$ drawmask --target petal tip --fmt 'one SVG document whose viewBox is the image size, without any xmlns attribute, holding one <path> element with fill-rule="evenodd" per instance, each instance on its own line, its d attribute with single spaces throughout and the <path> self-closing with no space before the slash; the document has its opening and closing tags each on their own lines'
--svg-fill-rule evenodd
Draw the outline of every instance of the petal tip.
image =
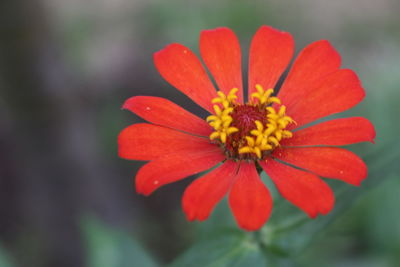
<svg viewBox="0 0 400 267">
<path fill-rule="evenodd" d="M 332 49 L 336 50 L 333 46 L 331 42 L 330 41 L 325 39 L 321 39 L 321 40 L 316 41 L 313 43 L 326 46 L 331 48 Z"/>
<path fill-rule="evenodd" d="M 151 183 L 146 183 L 143 181 L 143 177 L 141 174 L 142 171 L 145 166 L 146 168 L 146 165 L 144 165 L 139 171 L 135 178 L 135 184 L 136 192 L 141 195 L 145 196 L 149 196 L 156 188 L 151 187 Z"/>
<path fill-rule="evenodd" d="M 309 217 L 309 218 L 313 219 L 317 219 L 316 218 L 318 214 L 317 212 L 311 212 L 313 213 L 309 212 L 306 212 Z"/>
<path fill-rule="evenodd" d="M 372 125 L 372 131 L 373 131 L 370 138 L 369 142 L 373 143 L 371 144 L 376 144 L 375 140 L 376 138 L 376 132 L 374 127 Z"/>
<path fill-rule="evenodd" d="M 200 36 L 205 35 L 203 34 L 214 33 L 220 31 L 228 31 L 233 33 L 233 30 L 225 26 L 220 26 L 215 28 L 202 30 L 200 33 Z"/>
<path fill-rule="evenodd" d="M 182 204 L 182 207 L 184 212 L 186 216 L 186 219 L 191 222 L 198 220 L 198 221 L 202 221 L 207 220 L 210 214 L 209 214 L 202 212 L 201 212 L 195 208 L 193 208 L 193 206 L 185 204 L 184 200 Z"/>
<path fill-rule="evenodd" d="M 183 210 L 186 216 L 185 216 L 187 221 L 191 222 L 196 220 L 196 217 L 194 212 L 190 212 L 190 211 L 187 207 L 183 207 Z"/>
<path fill-rule="evenodd" d="M 238 226 L 244 230 L 251 232 L 259 230 L 264 224 L 255 226 L 253 225 L 249 225 L 239 224 L 240 225 Z"/>
<path fill-rule="evenodd" d="M 135 97 L 131 97 L 126 100 L 121 107 L 122 111 L 123 110 L 127 109 L 130 110 L 132 106 L 134 101 L 137 97 L 138 96 L 133 96 Z"/>
<path fill-rule="evenodd" d="M 168 47 L 169 45 L 170 47 L 170 44 L 161 49 L 153 53 L 153 59 L 155 63 L 156 61 L 160 56 Z"/>
<path fill-rule="evenodd" d="M 137 184 L 136 188 L 136 192 L 140 195 L 146 196 L 146 197 L 150 195 L 152 195 L 150 194 L 154 191 L 153 190 L 149 190 L 142 187 L 139 187 Z"/>
<path fill-rule="evenodd" d="M 369 139 L 365 141 L 368 141 L 372 143 L 373 144 L 377 143 L 375 142 L 376 136 L 376 131 L 374 126 L 371 121 L 365 118 L 361 118 L 365 121 L 366 126 L 368 127 L 366 131 L 369 133 Z"/>
<path fill-rule="evenodd" d="M 182 49 L 182 53 L 184 53 L 186 52 L 184 51 L 189 49 L 179 43 L 171 43 L 165 46 L 161 49 L 153 53 L 153 59 L 156 63 L 157 61 L 157 60 L 165 54 L 172 50 L 177 49 Z"/>
<path fill-rule="evenodd" d="M 259 27 L 257 31 L 272 31 L 276 33 L 283 34 L 290 34 L 289 32 L 279 29 L 277 29 L 269 25 L 263 25 Z"/>
</svg>

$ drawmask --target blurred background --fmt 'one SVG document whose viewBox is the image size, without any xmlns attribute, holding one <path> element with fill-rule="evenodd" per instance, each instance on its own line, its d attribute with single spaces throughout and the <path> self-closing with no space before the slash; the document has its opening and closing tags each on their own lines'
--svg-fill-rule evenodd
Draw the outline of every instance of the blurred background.
<svg viewBox="0 0 400 267">
<path fill-rule="evenodd" d="M 400 113 L 400 2 L 396 0 L 340 0 L 336 1 L 306 0 L 302 1 L 276 0 L 271 1 L 225 0 L 216 1 L 150 0 L 3 0 L 0 4 L 0 267 L 29 266 L 89 266 L 94 267 L 145 266 L 264 266 L 268 264 L 274 266 L 397 266 L 400 259 L 400 165 L 399 117 Z M 165 97 L 201 116 L 206 114 L 161 78 L 152 64 L 152 54 L 171 42 L 180 42 L 198 53 L 198 38 L 201 30 L 223 26 L 231 27 L 240 38 L 245 68 L 250 38 L 262 23 L 293 33 L 298 51 L 307 44 L 320 39 L 329 39 L 342 55 L 343 67 L 355 70 L 363 82 L 367 95 L 363 102 L 341 116 L 365 116 L 373 122 L 377 131 L 376 144 L 360 144 L 348 147 L 363 157 L 369 167 L 369 177 L 359 189 L 334 181 L 328 181 L 335 189 L 337 204 L 330 215 L 310 220 L 274 193 L 277 199 L 271 220 L 261 232 L 256 234 L 244 233 L 235 226 L 226 203 L 220 204 L 209 220 L 203 223 L 188 223 L 180 207 L 181 194 L 193 177 L 162 188 L 150 197 L 137 196 L 133 187 L 133 177 L 142 163 L 123 160 L 117 157 L 117 134 L 126 126 L 142 120 L 138 117 L 120 109 L 125 99 L 135 95 L 151 95 Z"/>
</svg>

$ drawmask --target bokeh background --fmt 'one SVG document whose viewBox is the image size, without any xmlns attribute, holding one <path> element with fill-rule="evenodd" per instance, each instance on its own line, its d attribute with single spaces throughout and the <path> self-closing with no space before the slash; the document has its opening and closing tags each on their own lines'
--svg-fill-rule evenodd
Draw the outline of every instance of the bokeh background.
<svg viewBox="0 0 400 267">
<path fill-rule="evenodd" d="M 82 266 L 99 267 L 140 266 L 266 266 L 397 266 L 400 259 L 400 164 L 399 118 L 400 112 L 400 2 L 396 0 L 337 0 L 272 1 L 224 0 L 215 1 L 151 0 L 3 0 L 0 4 L 0 267 L 29 266 L 52 267 Z M 198 52 L 198 38 L 200 30 L 223 26 L 231 27 L 239 35 L 245 63 L 251 37 L 262 23 L 293 33 L 298 51 L 308 43 L 321 39 L 329 39 L 342 55 L 344 67 L 354 69 L 363 82 L 367 95 L 362 103 L 341 116 L 357 115 L 367 117 L 375 124 L 377 132 L 376 144 L 360 144 L 349 147 L 366 161 L 369 167 L 369 177 L 359 189 L 330 180 L 337 197 L 335 209 L 330 215 L 311 220 L 275 195 L 277 199 L 271 220 L 259 234 L 248 234 L 236 228 L 225 202 L 221 204 L 206 223 L 188 223 L 181 209 L 180 199 L 184 189 L 194 177 L 162 188 L 148 198 L 136 194 L 132 185 L 135 173 L 142 163 L 123 160 L 117 157 L 116 137 L 121 129 L 142 119 L 120 108 L 125 99 L 135 95 L 152 95 L 165 97 L 202 116 L 206 114 L 182 94 L 164 82 L 153 66 L 152 54 L 171 42 L 179 42 Z"/>
</svg>

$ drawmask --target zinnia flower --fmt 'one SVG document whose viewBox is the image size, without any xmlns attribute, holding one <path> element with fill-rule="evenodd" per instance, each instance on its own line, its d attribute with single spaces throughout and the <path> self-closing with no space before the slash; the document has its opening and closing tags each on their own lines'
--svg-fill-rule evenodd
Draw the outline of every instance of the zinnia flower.
<svg viewBox="0 0 400 267">
<path fill-rule="evenodd" d="M 154 54 L 155 65 L 163 78 L 211 114 L 204 120 L 164 98 L 148 96 L 136 96 L 127 100 L 123 106 L 149 122 L 131 125 L 121 132 L 118 139 L 120 158 L 149 161 L 136 174 L 136 189 L 138 193 L 149 195 L 160 187 L 192 175 L 212 169 L 189 185 L 183 195 L 183 209 L 189 220 L 206 220 L 219 200 L 228 194 L 230 208 L 239 226 L 247 230 L 257 230 L 269 219 L 273 203 L 269 190 L 260 179 L 259 172 L 263 169 L 272 180 L 283 197 L 313 218 L 320 214 L 325 215 L 333 209 L 335 199 L 332 190 L 320 177 L 335 179 L 357 186 L 367 177 L 367 166 L 356 154 L 336 146 L 368 141 L 373 142 L 375 135 L 374 127 L 367 119 L 360 117 L 340 118 L 309 125 L 314 121 L 351 108 L 364 99 L 365 93 L 357 76 L 351 69 L 340 69 L 341 57 L 326 39 L 314 42 L 303 49 L 294 61 L 277 95 L 273 96 L 279 79 L 287 68 L 294 51 L 294 42 L 291 34 L 262 25 L 253 37 L 250 48 L 248 71 L 248 90 L 246 103 L 242 82 L 241 49 L 236 35 L 228 27 L 202 31 L 200 37 L 200 51 L 202 59 L 214 79 L 219 91 L 214 86 L 201 62 L 189 48 L 177 43 L 171 44 Z"/>
</svg>

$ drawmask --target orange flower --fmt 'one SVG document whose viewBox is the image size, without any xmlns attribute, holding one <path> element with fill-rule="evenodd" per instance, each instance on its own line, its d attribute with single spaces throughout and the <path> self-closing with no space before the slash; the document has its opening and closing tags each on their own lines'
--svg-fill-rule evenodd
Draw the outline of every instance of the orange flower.
<svg viewBox="0 0 400 267">
<path fill-rule="evenodd" d="M 278 80 L 287 67 L 293 55 L 294 41 L 290 34 L 263 25 L 255 34 L 250 47 L 247 103 L 244 102 L 241 62 L 241 49 L 236 35 L 227 27 L 203 31 L 200 36 L 200 55 L 219 88 L 217 92 L 200 61 L 190 49 L 180 44 L 172 44 L 154 54 L 154 62 L 163 78 L 211 114 L 203 120 L 168 100 L 160 97 L 138 96 L 128 99 L 123 106 L 151 123 L 132 124 L 121 132 L 118 139 L 120 158 L 151 161 L 143 166 L 136 175 L 136 188 L 138 193 L 148 195 L 161 186 L 216 167 L 192 183 L 186 190 L 183 197 L 183 208 L 189 220 L 206 220 L 215 206 L 225 195 L 229 193 L 229 204 L 239 226 L 247 230 L 257 230 L 268 220 L 272 207 L 272 200 L 269 191 L 260 178 L 256 167 L 262 168 L 270 177 L 283 197 L 307 213 L 311 218 L 330 212 L 334 204 L 334 194 L 328 185 L 319 177 L 338 179 L 353 185 L 359 185 L 367 175 L 367 167 L 361 159 L 350 151 L 336 147 L 366 141 L 373 142 L 375 135 L 374 127 L 367 119 L 360 117 L 335 119 L 308 126 L 311 122 L 353 107 L 364 98 L 365 93 L 357 76 L 351 69 L 340 69 L 340 57 L 336 50 L 325 40 L 314 42 L 302 50 L 295 60 L 277 95 L 272 96 Z"/>
</svg>

